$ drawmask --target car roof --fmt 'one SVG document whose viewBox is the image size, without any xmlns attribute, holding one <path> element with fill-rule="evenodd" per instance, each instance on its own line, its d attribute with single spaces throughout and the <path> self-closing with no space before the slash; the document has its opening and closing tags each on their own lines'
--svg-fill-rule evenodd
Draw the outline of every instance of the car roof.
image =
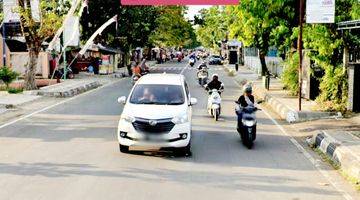
<svg viewBox="0 0 360 200">
<path fill-rule="evenodd" d="M 185 79 L 183 75 L 177 74 L 168 74 L 165 73 L 161 74 L 148 74 L 144 76 L 141 77 L 137 82 L 137 84 L 154 84 L 171 85 L 183 85 L 184 79 Z"/>
</svg>

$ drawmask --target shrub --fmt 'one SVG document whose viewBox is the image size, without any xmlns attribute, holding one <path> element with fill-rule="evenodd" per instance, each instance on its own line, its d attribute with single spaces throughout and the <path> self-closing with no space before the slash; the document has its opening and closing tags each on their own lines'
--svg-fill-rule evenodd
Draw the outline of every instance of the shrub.
<svg viewBox="0 0 360 200">
<path fill-rule="evenodd" d="M 343 113 L 346 111 L 347 104 L 348 100 L 348 78 L 346 70 L 344 70 L 342 66 L 332 67 L 325 67 L 325 74 L 322 78 L 320 83 L 320 87 L 321 93 L 316 100 L 319 104 L 322 109 L 330 111 L 339 111 Z"/>
<path fill-rule="evenodd" d="M 11 88 L 9 88 L 7 89 L 8 93 L 12 94 L 16 94 L 24 92 L 23 91 L 23 89 Z"/>
<path fill-rule="evenodd" d="M 5 67 L 0 68 L 0 80 L 5 83 L 7 90 L 9 87 L 10 83 L 14 81 L 19 75 L 19 74 L 13 71 L 9 68 L 5 66 Z"/>
<path fill-rule="evenodd" d="M 299 58 L 299 54 L 297 53 L 295 53 L 287 57 L 283 64 L 284 64 L 284 70 L 282 75 L 281 80 L 285 87 L 285 89 L 287 89 L 290 91 L 291 95 L 297 95 L 299 91 L 299 78 L 298 74 Z"/>
</svg>

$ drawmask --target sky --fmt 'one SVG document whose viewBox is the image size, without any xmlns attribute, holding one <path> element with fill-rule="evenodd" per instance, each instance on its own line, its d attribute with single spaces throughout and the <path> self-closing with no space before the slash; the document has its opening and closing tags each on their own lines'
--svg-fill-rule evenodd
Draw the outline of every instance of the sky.
<svg viewBox="0 0 360 200">
<path fill-rule="evenodd" d="M 198 14 L 199 11 L 204 8 L 206 9 L 211 7 L 210 5 L 206 6 L 203 5 L 199 6 L 201 5 L 196 5 L 194 6 L 188 6 L 188 9 L 186 17 L 191 20 L 193 20 L 195 15 Z"/>
</svg>

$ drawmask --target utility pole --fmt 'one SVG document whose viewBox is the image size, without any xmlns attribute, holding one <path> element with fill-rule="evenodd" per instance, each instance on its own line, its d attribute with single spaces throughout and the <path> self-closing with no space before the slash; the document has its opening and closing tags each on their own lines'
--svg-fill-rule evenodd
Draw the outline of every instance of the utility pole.
<svg viewBox="0 0 360 200">
<path fill-rule="evenodd" d="M 299 78 L 299 92 L 298 101 L 299 99 L 298 106 L 298 110 L 301 111 L 302 109 L 302 70 L 303 56 L 302 52 L 303 48 L 303 43 L 302 39 L 303 33 L 303 29 L 304 11 L 304 0 L 298 0 L 300 1 L 299 10 L 299 29 L 298 44 L 299 62 L 299 70 L 298 74 Z"/>
<path fill-rule="evenodd" d="M 3 61 L 3 66 L 6 66 L 6 33 L 5 26 L 5 22 L 3 22 L 2 25 L 2 34 L 3 44 L 2 49 L 3 47 L 3 53 L 2 57 Z"/>
</svg>

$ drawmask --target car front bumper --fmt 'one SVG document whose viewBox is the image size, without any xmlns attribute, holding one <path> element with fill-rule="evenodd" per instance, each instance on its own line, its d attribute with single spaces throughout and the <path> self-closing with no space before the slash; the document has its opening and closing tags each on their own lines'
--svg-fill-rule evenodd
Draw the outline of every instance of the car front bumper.
<svg viewBox="0 0 360 200">
<path fill-rule="evenodd" d="M 188 146 L 190 142 L 191 138 L 191 124 L 190 122 L 182 124 L 176 124 L 170 132 L 162 134 L 151 134 L 140 132 L 135 129 L 132 124 L 122 120 L 120 120 L 117 133 L 118 140 L 119 144 L 130 147 L 130 150 L 159 150 L 165 148 L 179 148 Z M 186 137 L 187 138 L 183 138 L 185 133 Z"/>
</svg>

